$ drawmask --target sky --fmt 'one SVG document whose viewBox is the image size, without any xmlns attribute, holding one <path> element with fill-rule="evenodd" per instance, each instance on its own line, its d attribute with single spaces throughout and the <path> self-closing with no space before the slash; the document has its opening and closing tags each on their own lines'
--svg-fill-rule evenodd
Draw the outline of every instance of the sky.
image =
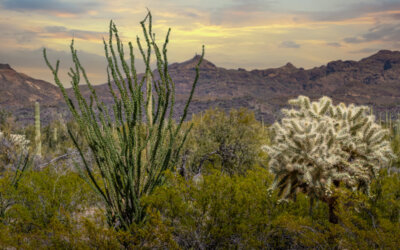
<svg viewBox="0 0 400 250">
<path fill-rule="evenodd" d="M 162 44 L 169 27 L 171 31 L 168 50 L 169 62 L 182 62 L 190 59 L 205 46 L 205 58 L 218 66 L 231 69 L 244 68 L 248 70 L 280 67 L 290 62 L 297 67 L 310 68 L 322 65 L 333 60 L 360 60 L 382 49 L 400 50 L 400 0 L 111 0 L 0 0 L 0 63 L 7 63 L 16 70 L 38 79 L 54 82 L 53 78 L 43 59 L 42 51 L 45 47 L 49 58 L 53 63 L 60 58 L 60 77 L 63 83 L 68 86 L 70 81 L 67 72 L 72 65 L 70 47 L 71 39 L 74 38 L 75 48 L 92 84 L 106 83 L 106 60 L 104 54 L 103 38 L 107 40 L 110 20 L 116 23 L 121 38 L 127 51 L 129 40 L 135 48 L 138 71 L 144 71 L 139 61 L 141 55 L 137 53 L 136 37 L 143 39 L 140 23 L 147 14 L 147 9 L 151 11 L 153 18 L 153 31 L 156 35 L 157 41 Z"/>
</svg>

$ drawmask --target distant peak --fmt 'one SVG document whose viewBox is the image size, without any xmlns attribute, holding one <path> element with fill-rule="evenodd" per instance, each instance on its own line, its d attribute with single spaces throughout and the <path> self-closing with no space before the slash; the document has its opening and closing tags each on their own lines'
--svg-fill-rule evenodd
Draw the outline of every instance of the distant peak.
<svg viewBox="0 0 400 250">
<path fill-rule="evenodd" d="M 294 71 L 298 69 L 291 63 L 289 62 L 283 66 L 282 65 L 279 69 L 286 71 Z"/>
<path fill-rule="evenodd" d="M 399 51 L 383 50 L 379 50 L 378 52 L 368 57 L 368 58 L 379 59 L 386 59 L 392 57 L 398 57 L 400 54 L 400 52 Z"/>
<path fill-rule="evenodd" d="M 4 69 L 13 70 L 10 66 L 9 64 L 1 64 L 0 62 L 0 69 Z"/>
<path fill-rule="evenodd" d="M 202 55 L 198 55 L 197 52 L 194 57 L 193 56 L 192 60 L 198 60 L 196 61 L 200 60 L 201 56 Z"/>
<path fill-rule="evenodd" d="M 201 55 L 195 54 L 195 56 L 191 59 L 183 62 L 178 65 L 182 67 L 185 68 L 195 68 L 195 67 L 198 63 L 201 57 Z M 204 69 L 205 68 L 211 69 L 217 67 L 212 63 L 204 58 L 200 65 L 200 68 Z"/>
<path fill-rule="evenodd" d="M 292 63 L 288 62 L 284 67 L 293 69 L 297 69 L 296 68 Z"/>
<path fill-rule="evenodd" d="M 386 57 L 390 56 L 399 55 L 399 51 L 383 50 L 379 50 L 378 52 L 370 56 L 373 57 Z"/>
<path fill-rule="evenodd" d="M 197 62 L 201 59 L 201 55 L 195 54 L 195 56 L 191 59 L 185 62 L 192 62 L 199 63 Z M 212 63 L 210 62 L 204 58 L 203 57 L 203 61 L 202 64 L 203 62 Z"/>
<path fill-rule="evenodd" d="M 380 50 L 375 54 L 391 54 L 395 51 L 388 50 Z"/>
</svg>

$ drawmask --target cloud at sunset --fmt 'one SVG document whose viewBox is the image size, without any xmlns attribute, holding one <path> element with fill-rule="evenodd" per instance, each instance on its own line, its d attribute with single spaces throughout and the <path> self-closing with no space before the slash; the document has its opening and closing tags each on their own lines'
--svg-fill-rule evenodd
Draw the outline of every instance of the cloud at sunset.
<svg viewBox="0 0 400 250">
<path fill-rule="evenodd" d="M 102 38 L 108 39 L 108 26 L 111 19 L 116 23 L 124 42 L 132 41 L 136 47 L 136 36 L 142 34 L 139 22 L 145 17 L 148 7 L 153 13 L 153 29 L 157 36 L 158 41 L 162 42 L 169 27 L 172 28 L 169 47 L 169 62 L 185 61 L 201 51 L 202 44 L 206 45 L 206 58 L 221 67 L 254 69 L 259 68 L 279 67 L 289 62 L 299 67 L 308 68 L 321 65 L 331 60 L 358 60 L 381 49 L 400 50 L 400 2 L 392 0 L 340 0 L 336 1 L 288 0 L 277 1 L 247 0 L 222 0 L 217 2 L 209 0 L 134 1 L 122 0 L 107 1 L 81 0 L 68 1 L 64 0 L 0 0 L 0 29 L 2 30 L 0 54 L 0 63 L 9 63 L 15 68 L 40 79 L 51 80 L 51 75 L 45 66 L 39 49 L 44 47 L 65 61 L 69 58 L 69 45 L 72 38 L 76 39 L 76 47 L 87 61 L 94 60 L 88 70 L 94 78 L 95 83 L 105 83 L 104 66 L 99 63 L 104 60 Z M 23 60 L 23 54 L 31 59 Z M 64 81 L 70 81 L 65 76 Z"/>
<path fill-rule="evenodd" d="M 1 2 L 4 9 L 20 11 L 54 11 L 60 13 L 84 13 L 92 9 L 99 7 L 99 1 L 76 1 L 72 0 L 68 1 L 62 0 L 3 0 Z"/>
<path fill-rule="evenodd" d="M 109 34 L 106 32 L 98 32 L 86 30 L 73 29 L 69 29 L 63 26 L 45 26 L 41 35 L 43 37 L 51 38 L 54 37 L 59 39 L 60 38 L 69 39 L 73 38 L 77 39 L 90 40 L 98 41 L 102 39 L 102 37 L 105 37 Z"/>
<path fill-rule="evenodd" d="M 282 42 L 280 46 L 284 48 L 300 48 L 301 46 L 301 45 L 293 41 L 286 41 Z"/>
<path fill-rule="evenodd" d="M 379 24 L 371 28 L 366 32 L 360 35 L 352 37 L 345 38 L 344 41 L 348 43 L 363 43 L 377 41 L 395 42 L 400 41 L 400 22 L 396 22 L 398 23 L 383 24 Z"/>
</svg>

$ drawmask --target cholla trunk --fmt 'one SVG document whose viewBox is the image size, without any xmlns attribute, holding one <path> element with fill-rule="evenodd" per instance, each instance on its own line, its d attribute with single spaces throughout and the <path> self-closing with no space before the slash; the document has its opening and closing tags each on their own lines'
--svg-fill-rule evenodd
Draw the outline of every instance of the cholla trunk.
<svg viewBox="0 0 400 250">
<path fill-rule="evenodd" d="M 328 199 L 327 204 L 328 202 L 329 212 L 329 222 L 333 223 L 334 224 L 338 224 L 338 220 L 339 220 L 337 215 L 336 212 L 337 199 L 336 197 L 332 197 Z"/>
</svg>

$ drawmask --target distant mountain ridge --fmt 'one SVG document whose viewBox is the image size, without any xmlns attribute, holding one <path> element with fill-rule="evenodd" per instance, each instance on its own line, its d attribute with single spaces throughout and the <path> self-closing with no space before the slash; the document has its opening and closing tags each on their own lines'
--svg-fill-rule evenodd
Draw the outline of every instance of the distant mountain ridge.
<svg viewBox="0 0 400 250">
<path fill-rule="evenodd" d="M 310 69 L 297 68 L 293 64 L 289 63 L 281 67 L 261 70 L 227 69 L 218 66 L 205 59 L 200 66 L 200 77 L 190 109 L 190 113 L 197 113 L 211 107 L 220 107 L 227 110 L 234 108 L 245 107 L 254 111 L 258 119 L 262 118 L 267 122 L 272 122 L 280 116 L 279 110 L 287 105 L 287 100 L 301 94 L 316 99 L 324 95 L 330 96 L 335 103 L 339 102 L 372 105 L 377 112 L 388 110 L 393 114 L 400 111 L 400 51 L 381 50 L 375 54 L 358 61 L 342 60 L 332 61 L 324 65 Z M 47 112 L 50 120 L 53 113 L 67 113 L 62 98 L 57 87 L 47 82 L 31 78 L 23 74 L 15 72 L 8 64 L 0 64 L 0 107 L 15 111 L 16 115 L 26 120 L 27 107 L 32 107 L 34 101 L 39 100 L 46 109 L 52 110 Z M 176 85 L 176 117 L 180 115 L 189 92 L 195 75 L 195 67 L 200 57 L 197 55 L 193 58 L 181 63 L 173 63 L 169 65 L 169 72 Z M 109 93 L 107 83 L 95 87 L 98 94 L 107 104 L 111 103 L 112 99 Z M 89 94 L 89 90 L 83 86 L 82 90 L 85 95 Z M 21 115 L 21 110 L 25 110 Z"/>
</svg>

